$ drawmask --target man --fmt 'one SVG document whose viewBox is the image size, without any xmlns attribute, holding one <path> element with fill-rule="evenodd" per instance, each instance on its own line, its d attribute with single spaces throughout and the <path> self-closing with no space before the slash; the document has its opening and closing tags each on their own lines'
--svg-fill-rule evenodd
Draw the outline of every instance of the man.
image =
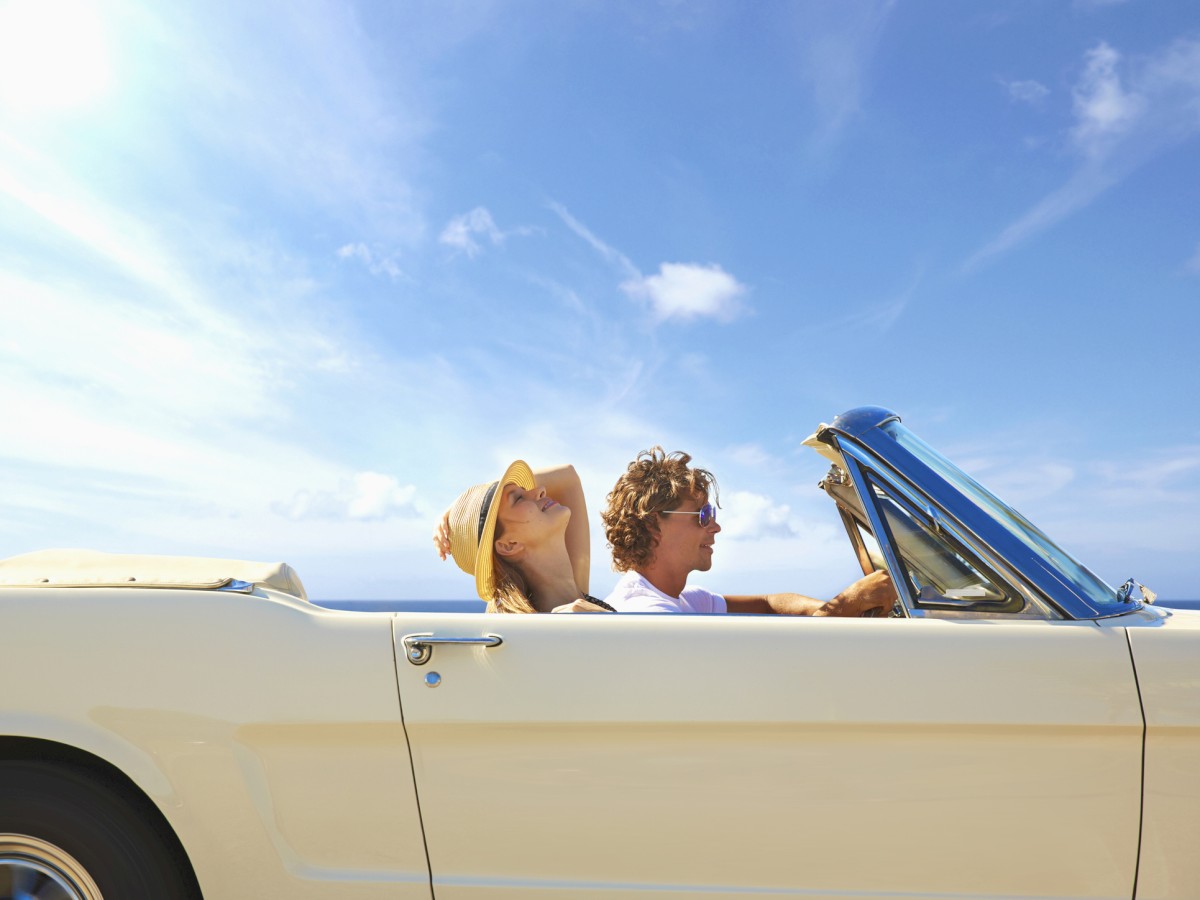
<svg viewBox="0 0 1200 900">
<path fill-rule="evenodd" d="M 689 467 L 690 455 L 680 452 L 665 454 L 660 446 L 640 453 L 616 483 L 602 516 L 616 569 L 625 573 L 605 601 L 618 611 L 689 613 L 773 613 L 795 615 L 838 616 L 887 615 L 897 598 L 887 573 L 877 572 L 855 582 L 831 600 L 825 602 L 794 593 L 724 596 L 686 585 L 690 572 L 710 570 L 716 536 L 721 530 L 715 511 L 716 480 L 708 470 Z"/>
</svg>

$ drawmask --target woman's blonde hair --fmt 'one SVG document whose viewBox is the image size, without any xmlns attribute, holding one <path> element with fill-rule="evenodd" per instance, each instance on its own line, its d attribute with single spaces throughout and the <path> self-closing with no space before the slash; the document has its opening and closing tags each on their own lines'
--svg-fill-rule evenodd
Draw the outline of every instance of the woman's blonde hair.
<svg viewBox="0 0 1200 900">
<path fill-rule="evenodd" d="M 608 544 L 612 552 L 614 570 L 621 572 L 635 569 L 649 561 L 653 553 L 654 539 L 658 532 L 657 516 L 662 511 L 675 509 L 694 496 L 704 496 L 717 505 L 718 486 L 715 477 L 706 469 L 689 467 L 690 455 L 683 452 L 665 453 L 660 445 L 641 452 L 629 465 L 607 497 L 607 507 L 601 515 Z"/>
<path fill-rule="evenodd" d="M 517 564 L 508 562 L 497 553 L 494 545 L 491 547 L 495 589 L 492 597 L 488 602 L 487 612 L 498 613 L 537 613 L 536 609 L 533 605 L 527 583 Z M 495 540 L 503 535 L 504 527 L 502 522 L 496 521 Z"/>
<path fill-rule="evenodd" d="M 501 613 L 537 613 L 528 595 L 529 591 L 523 576 L 515 564 L 509 563 L 496 554 L 493 547 L 493 560 L 495 584 L 495 592 L 487 607 L 488 612 Z"/>
</svg>

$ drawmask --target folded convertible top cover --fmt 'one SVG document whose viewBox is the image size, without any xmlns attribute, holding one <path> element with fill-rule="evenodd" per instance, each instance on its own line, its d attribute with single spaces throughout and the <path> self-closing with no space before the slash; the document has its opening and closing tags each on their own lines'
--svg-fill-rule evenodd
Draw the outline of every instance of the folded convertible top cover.
<svg viewBox="0 0 1200 900">
<path fill-rule="evenodd" d="M 261 586 L 306 600 L 307 596 L 298 575 L 290 565 L 282 562 L 269 563 L 211 558 L 113 554 L 90 550 L 54 549 L 29 553 L 0 560 L 0 586 L 63 587 L 162 587 L 200 589 L 217 589 L 239 582 Z"/>
</svg>

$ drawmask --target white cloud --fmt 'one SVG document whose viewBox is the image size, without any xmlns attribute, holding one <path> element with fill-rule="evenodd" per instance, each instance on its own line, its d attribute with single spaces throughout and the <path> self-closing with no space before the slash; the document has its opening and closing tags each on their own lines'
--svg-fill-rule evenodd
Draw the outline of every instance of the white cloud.
<svg viewBox="0 0 1200 900">
<path fill-rule="evenodd" d="M 833 513 L 832 520 L 806 522 L 793 533 L 785 536 L 766 535 L 752 539 L 721 540 L 726 536 L 724 532 L 718 535 L 715 547 L 714 564 L 711 571 L 693 576 L 695 583 L 724 594 L 752 594 L 792 591 L 823 599 L 830 597 L 862 575 L 845 532 Z"/>
<path fill-rule="evenodd" d="M 1064 461 L 1027 459 L 1021 465 L 1014 465 L 1010 459 L 987 458 L 961 459 L 960 466 L 1002 499 L 1018 507 L 1033 501 L 1056 495 L 1077 479 L 1076 467 Z"/>
<path fill-rule="evenodd" d="M 1049 89 L 1036 80 L 1014 80 L 1010 81 L 1001 79 L 1000 83 L 1005 87 L 1011 100 L 1035 105 L 1039 103 L 1050 93 Z"/>
<path fill-rule="evenodd" d="M 1176 41 L 1162 54 L 1149 60 L 1143 80 L 1146 91 L 1152 93 L 1166 92 L 1177 86 L 1183 90 L 1185 102 L 1190 100 L 1191 120 L 1196 121 L 1198 110 L 1194 102 L 1194 92 L 1200 89 L 1200 40 L 1192 39 L 1182 39 Z"/>
<path fill-rule="evenodd" d="M 1200 132 L 1200 40 L 1181 39 L 1153 55 L 1126 63 L 1112 46 L 1103 41 L 1085 53 L 1081 75 L 1073 89 L 1073 122 L 1067 134 L 1072 146 L 1082 158 L 1077 168 L 1061 186 L 1047 194 L 965 261 L 962 270 L 969 271 L 1080 210 L 1148 161 Z"/>
<path fill-rule="evenodd" d="M 785 504 L 776 504 L 767 496 L 745 491 L 736 491 L 723 498 L 719 518 L 723 534 L 732 539 L 751 540 L 767 537 L 790 537 L 797 533 L 790 520 L 790 507 Z"/>
<path fill-rule="evenodd" d="M 460 251 L 473 258 L 483 250 L 475 238 L 480 237 L 485 238 L 494 246 L 500 245 L 509 237 L 517 235 L 523 236 L 535 233 L 539 230 L 525 225 L 504 231 L 497 226 L 489 210 L 481 206 L 473 209 L 466 213 L 453 217 L 440 234 L 439 242 Z"/>
<path fill-rule="evenodd" d="M 8 498 L 0 523 L 10 553 L 81 535 L 74 543 L 147 552 L 175 552 L 267 558 L 282 532 L 270 529 L 270 503 L 314 482 L 333 484 L 349 470 L 313 449 L 313 429 L 333 430 L 324 397 L 356 376 L 356 388 L 369 382 L 361 367 L 373 364 L 369 349 L 343 336 L 344 323 L 322 306 L 304 264 L 266 239 L 232 234 L 198 207 L 185 225 L 117 197 L 97 195 L 106 187 L 58 166 L 70 162 L 0 138 L 0 198 L 6 202 L 6 226 L 26 234 L 28 251 L 0 274 L 0 469 L 0 494 Z M 352 510 L 363 521 L 405 499 L 365 484 Z M 345 255 L 360 258 L 352 245 Z"/>
<path fill-rule="evenodd" d="M 1100 483 L 1099 490 L 1129 499 L 1136 498 L 1141 502 L 1150 497 L 1163 501 L 1178 503 L 1190 507 L 1195 504 L 1195 488 L 1200 483 L 1200 447 L 1178 447 L 1163 450 L 1151 460 L 1126 461 L 1119 463 L 1101 461 L 1092 466 Z"/>
<path fill-rule="evenodd" d="M 344 260 L 356 260 L 362 263 L 374 275 L 386 275 L 394 281 L 405 277 L 403 272 L 392 255 L 385 255 L 373 250 L 362 242 L 342 245 L 337 251 L 338 258 Z"/>
<path fill-rule="evenodd" d="M 439 237 L 439 242 L 465 252 L 469 258 L 476 256 L 481 249 L 475 239 L 476 235 L 488 238 L 493 245 L 498 245 L 504 241 L 504 234 L 496 225 L 489 211 L 483 207 L 476 207 L 470 211 L 451 219 Z"/>
<path fill-rule="evenodd" d="M 396 516 L 414 516 L 419 512 L 414 505 L 416 485 L 401 485 L 394 477 L 375 472 L 361 472 L 342 480 L 336 490 L 301 491 L 296 493 L 289 502 L 273 504 L 273 510 L 292 520 L 311 519 L 342 519 L 356 521 L 380 521 Z"/>
<path fill-rule="evenodd" d="M 662 263 L 658 274 L 629 279 L 620 286 L 632 297 L 648 300 L 657 320 L 662 321 L 673 318 L 685 320 L 704 317 L 727 321 L 735 317 L 741 310 L 741 300 L 747 288 L 716 264 L 704 265 L 688 263 Z"/>
<path fill-rule="evenodd" d="M 734 445 L 726 449 L 725 454 L 733 461 L 748 468 L 757 469 L 766 468 L 775 464 L 775 459 L 761 445 L 754 443 L 745 443 L 747 444 Z"/>
<path fill-rule="evenodd" d="M 1096 156 L 1105 152 L 1112 141 L 1126 133 L 1145 105 L 1142 97 L 1125 89 L 1122 85 L 1117 66 L 1121 58 L 1119 53 L 1104 41 L 1087 52 L 1085 70 L 1072 92 L 1077 123 L 1072 130 L 1072 137 L 1077 147 L 1087 156 Z"/>
<path fill-rule="evenodd" d="M 236 329 L 226 317 L 200 299 L 180 255 L 171 251 L 158 231 L 123 210 L 119 204 L 109 204 L 96 197 L 87 185 L 71 177 L 46 156 L 40 155 L 6 136 L 0 134 L 0 196 L 7 195 L 39 226 L 48 225 L 56 230 L 58 256 L 84 250 L 121 275 L 148 289 L 157 305 L 173 305 L 183 314 L 191 317 L 208 332 L 236 333 Z"/>
<path fill-rule="evenodd" d="M 621 273 L 624 279 L 620 286 L 628 296 L 647 301 L 656 321 L 708 317 L 723 321 L 730 321 L 742 311 L 742 300 L 748 289 L 717 264 L 704 265 L 693 263 L 661 263 L 658 274 L 646 276 L 623 254 L 599 238 L 558 203 L 551 201 L 548 205 L 567 226 Z"/>
<path fill-rule="evenodd" d="M 8 301 L 0 305 L 0 372 L 5 372 L 4 387 L 35 397 L 39 390 L 76 390 L 86 394 L 89 411 L 114 410 L 110 422 L 139 411 L 149 432 L 151 422 L 269 420 L 278 415 L 271 399 L 281 377 L 271 354 L 249 354 L 242 351 L 250 330 L 234 330 L 234 323 L 214 311 L 213 320 L 220 323 L 214 333 L 202 320 L 181 320 L 168 303 L 165 310 L 95 291 L 75 282 L 39 283 L 0 273 L 0 294 Z"/>
</svg>

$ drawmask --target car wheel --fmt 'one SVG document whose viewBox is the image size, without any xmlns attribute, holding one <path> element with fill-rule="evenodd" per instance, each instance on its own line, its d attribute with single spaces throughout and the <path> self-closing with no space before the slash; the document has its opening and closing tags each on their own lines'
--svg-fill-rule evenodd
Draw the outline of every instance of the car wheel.
<svg viewBox="0 0 1200 900">
<path fill-rule="evenodd" d="M 163 838 L 145 809 L 140 809 L 122 791 L 93 772 L 77 767 L 40 761 L 0 761 L 0 897 L 27 900 L 112 900 L 122 898 L 162 898 L 166 900 L 196 900 L 199 896 L 188 865 Z"/>
</svg>

